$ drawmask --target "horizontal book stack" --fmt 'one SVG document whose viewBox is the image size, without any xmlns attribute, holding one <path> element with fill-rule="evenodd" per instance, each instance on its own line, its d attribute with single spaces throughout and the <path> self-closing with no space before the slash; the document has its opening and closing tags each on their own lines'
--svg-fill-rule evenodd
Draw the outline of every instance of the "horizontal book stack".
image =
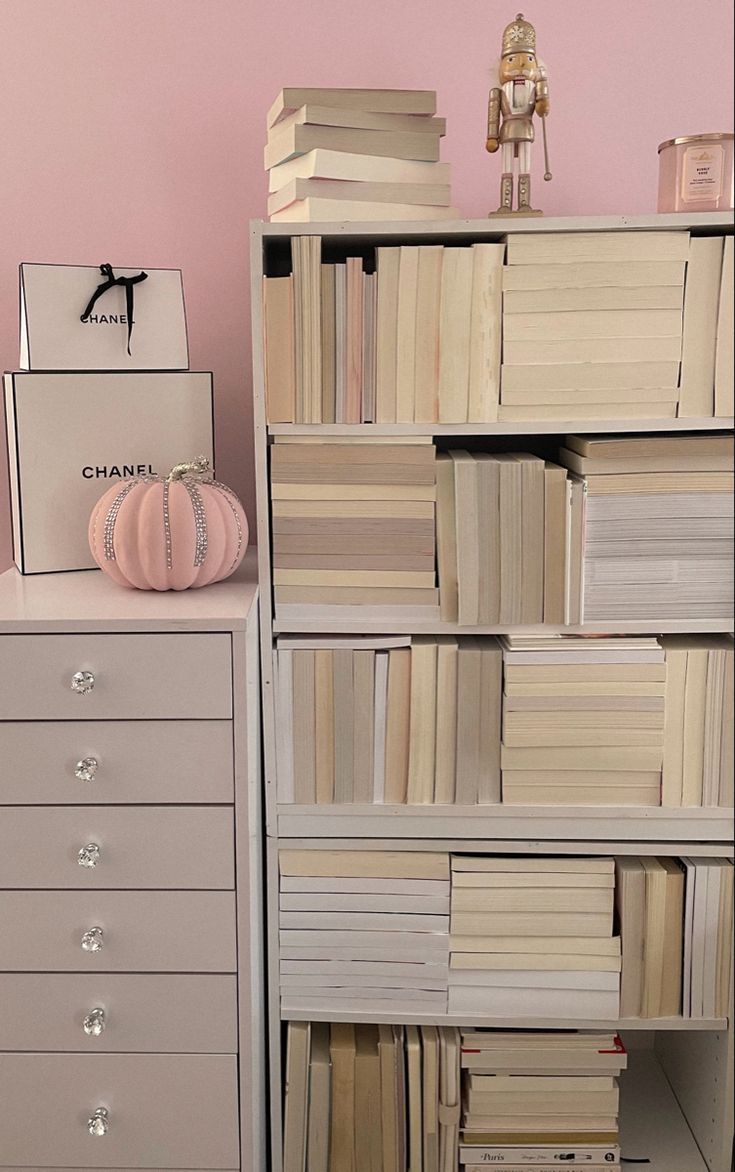
<svg viewBox="0 0 735 1172">
<path fill-rule="evenodd" d="M 495 638 L 387 637 L 372 638 L 279 637 L 274 654 L 274 678 L 276 682 L 278 798 L 280 802 L 302 804 L 482 804 L 500 801 L 500 712 L 502 664 L 500 648 Z"/>
<path fill-rule="evenodd" d="M 618 920 L 622 938 L 621 1016 L 642 1018 L 679 1016 L 690 1018 L 724 1017 L 728 1012 L 732 950 L 733 867 L 730 861 L 627 857 L 616 859 L 616 900 Z"/>
<path fill-rule="evenodd" d="M 281 1007 L 283 1012 L 315 1013 L 338 1009 L 348 1013 L 423 1013 L 430 1015 L 446 1013 L 449 948 L 450 871 L 448 854 L 423 852 L 317 851 L 280 850 L 280 961 Z"/>
<path fill-rule="evenodd" d="M 666 658 L 667 676 L 662 795 L 662 805 L 674 807 L 703 806 L 732 807 L 735 766 L 734 752 L 733 641 L 730 636 L 665 636 L 662 640 Z"/>
<path fill-rule="evenodd" d="M 568 436 L 559 461 L 583 477 L 586 494 L 584 549 L 584 621 L 589 622 L 628 620 L 729 620 L 733 612 L 733 437 L 706 434 L 596 437 Z"/>
<path fill-rule="evenodd" d="M 529 1169 L 620 1167 L 618 1124 L 618 1078 L 627 1067 L 627 1054 L 618 1035 L 575 1031 L 557 1033 L 481 1031 L 462 1031 L 462 1123 L 460 1141 L 460 1164 L 466 1172 L 475 1172 L 489 1166 L 501 1166 L 511 1172 L 524 1172 Z"/>
<path fill-rule="evenodd" d="M 284 1109 L 284 1172 L 407 1172 L 418 1168 L 426 1172 L 456 1172 L 460 1105 L 460 1032 L 452 1027 L 333 1024 L 294 1021 L 287 1026 L 287 1073 Z"/>
<path fill-rule="evenodd" d="M 271 485 L 273 520 L 273 577 L 277 618 L 332 617 L 335 606 L 376 607 L 378 615 L 389 616 L 391 609 L 405 605 L 433 612 L 437 598 L 435 568 L 435 533 L 436 463 L 433 443 L 303 443 L 275 442 L 271 449 Z"/>
<path fill-rule="evenodd" d="M 572 550 L 580 548 L 580 529 L 574 542 L 571 527 L 573 502 L 566 470 L 529 453 L 494 453 L 460 451 L 440 452 L 437 462 L 437 549 L 442 619 L 463 625 L 563 623 L 573 601 L 568 597 L 573 575 Z M 583 516 L 578 507 L 575 515 L 580 523 Z"/>
<path fill-rule="evenodd" d="M 663 650 L 657 638 L 641 637 L 590 638 L 567 635 L 543 636 L 503 636 L 504 685 L 502 746 L 501 753 L 503 802 L 507 804 L 660 806 L 666 694 L 666 664 Z"/>
<path fill-rule="evenodd" d="M 289 88 L 282 90 L 267 115 L 267 145 L 264 152 L 265 169 L 269 172 L 268 214 L 273 222 L 420 220 L 446 220 L 459 218 L 459 211 L 451 206 L 449 165 L 439 163 L 440 141 L 446 131 L 446 119 L 437 116 L 435 91 L 314 88 Z"/>
<path fill-rule="evenodd" d="M 619 1010 L 620 940 L 613 938 L 614 859 L 599 858 L 586 859 L 452 856 L 452 867 L 449 1012 L 455 1014 L 482 1014 L 505 1017 L 617 1019 Z"/>
</svg>

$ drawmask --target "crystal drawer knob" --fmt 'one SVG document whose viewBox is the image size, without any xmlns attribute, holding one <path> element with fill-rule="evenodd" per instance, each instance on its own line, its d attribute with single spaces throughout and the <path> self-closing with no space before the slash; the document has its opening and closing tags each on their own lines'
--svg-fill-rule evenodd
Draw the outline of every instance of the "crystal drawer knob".
<svg viewBox="0 0 735 1172">
<path fill-rule="evenodd" d="M 99 844 L 93 843 L 89 843 L 82 847 L 78 853 L 78 865 L 83 868 L 92 869 L 96 867 L 101 855 Z"/>
<path fill-rule="evenodd" d="M 101 951 L 104 941 L 104 936 L 103 929 L 98 926 L 94 926 L 84 933 L 81 939 L 81 944 L 82 950 L 93 953 Z"/>
<path fill-rule="evenodd" d="M 95 677 L 93 673 L 89 671 L 77 671 L 71 678 L 71 690 L 78 694 L 85 695 L 91 693 L 95 685 Z"/>
<path fill-rule="evenodd" d="M 90 1135 L 94 1137 L 103 1137 L 108 1133 L 109 1127 L 109 1114 L 106 1108 L 100 1107 L 95 1110 L 93 1115 L 88 1119 L 87 1126 Z"/>
<path fill-rule="evenodd" d="M 83 1021 L 83 1027 L 85 1034 L 91 1037 L 99 1037 L 104 1031 L 106 1026 L 105 1013 L 104 1009 L 100 1008 L 93 1008 L 85 1017 Z"/>
<path fill-rule="evenodd" d="M 78 761 L 75 767 L 74 772 L 77 779 L 83 782 L 91 782 L 95 777 L 99 764 L 97 759 L 90 756 L 82 759 Z"/>
</svg>

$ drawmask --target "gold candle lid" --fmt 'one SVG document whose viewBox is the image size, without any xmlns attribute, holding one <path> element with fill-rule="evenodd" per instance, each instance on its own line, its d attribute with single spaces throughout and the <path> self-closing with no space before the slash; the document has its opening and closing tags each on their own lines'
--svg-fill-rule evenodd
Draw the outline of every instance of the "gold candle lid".
<svg viewBox="0 0 735 1172">
<path fill-rule="evenodd" d="M 709 133 L 679 137 L 662 142 L 658 147 L 658 153 L 671 146 L 695 142 L 706 142 L 727 141 L 732 140 L 734 136 L 732 132 L 724 132 L 722 133 Z"/>
</svg>

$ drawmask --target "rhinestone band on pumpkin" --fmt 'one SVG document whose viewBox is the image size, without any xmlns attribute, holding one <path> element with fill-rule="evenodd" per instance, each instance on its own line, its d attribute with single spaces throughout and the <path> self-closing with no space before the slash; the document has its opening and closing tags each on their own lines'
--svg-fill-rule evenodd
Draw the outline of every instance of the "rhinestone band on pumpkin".
<svg viewBox="0 0 735 1172">
<path fill-rule="evenodd" d="M 122 504 L 129 494 L 138 484 L 142 483 L 142 478 L 136 478 L 125 484 L 113 501 L 105 519 L 103 538 L 104 557 L 108 561 L 117 561 L 114 547 L 114 533 L 119 512 Z"/>
<path fill-rule="evenodd" d="M 238 534 L 238 540 L 236 552 L 230 567 L 230 571 L 237 563 L 243 543 L 243 533 L 239 515 L 237 510 L 232 502 L 231 497 L 234 497 L 234 493 L 226 486 L 213 480 L 208 482 L 210 486 L 219 492 L 223 496 L 231 510 L 236 523 Z"/>
<path fill-rule="evenodd" d="M 169 496 L 170 486 L 167 479 L 163 484 L 163 519 L 165 539 L 167 569 L 171 570 L 173 566 L 172 555 L 172 545 L 170 519 L 169 504 Z"/>
<path fill-rule="evenodd" d="M 191 501 L 194 517 L 196 545 L 194 564 L 195 567 L 201 566 L 204 562 L 207 554 L 208 540 L 206 513 L 202 497 L 196 485 L 190 480 L 184 478 L 183 483 L 189 495 Z"/>
</svg>

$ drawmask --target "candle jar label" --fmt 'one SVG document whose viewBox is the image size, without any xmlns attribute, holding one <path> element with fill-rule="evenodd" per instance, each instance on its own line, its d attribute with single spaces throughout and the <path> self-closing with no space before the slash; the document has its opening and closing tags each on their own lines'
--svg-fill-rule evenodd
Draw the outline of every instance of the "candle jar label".
<svg viewBox="0 0 735 1172">
<path fill-rule="evenodd" d="M 716 201 L 721 193 L 724 158 L 724 148 L 718 144 L 696 145 L 686 148 L 684 163 L 682 170 L 682 182 L 681 199 L 687 203 L 703 201 Z"/>
</svg>

